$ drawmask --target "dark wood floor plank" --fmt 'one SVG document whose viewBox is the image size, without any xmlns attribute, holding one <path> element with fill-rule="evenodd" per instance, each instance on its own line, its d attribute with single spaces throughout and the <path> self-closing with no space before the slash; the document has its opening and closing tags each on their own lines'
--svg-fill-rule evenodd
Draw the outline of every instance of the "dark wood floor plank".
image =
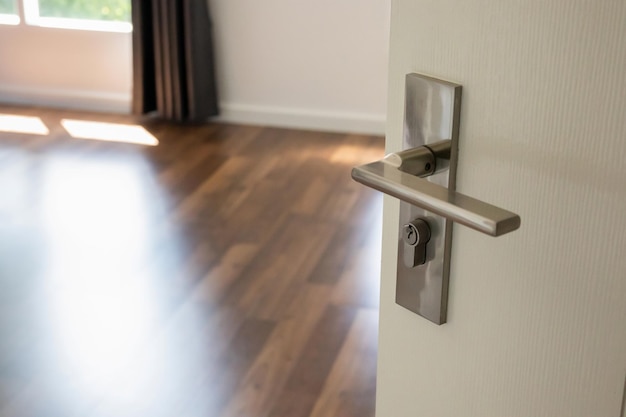
<svg viewBox="0 0 626 417">
<path fill-rule="evenodd" d="M 221 368 L 221 373 L 208 388 L 210 388 L 210 394 L 214 399 L 209 402 L 210 406 L 207 411 L 219 410 L 220 415 L 226 405 L 229 398 L 237 389 L 239 383 L 262 350 L 275 327 L 275 323 L 270 321 L 255 319 L 247 319 L 242 325 L 229 347 L 220 360 Z M 201 396 L 197 402 L 191 401 L 188 407 L 192 410 L 196 408 L 195 403 L 202 403 L 206 402 L 206 393 L 200 393 Z"/>
<path fill-rule="evenodd" d="M 259 254 L 268 261 L 257 269 L 246 271 L 254 277 L 246 286 L 246 290 L 242 295 L 238 304 L 242 308 L 247 308 L 254 316 L 269 319 L 280 316 L 285 307 L 304 287 L 307 276 L 321 255 L 322 249 L 332 236 L 332 225 L 315 223 L 315 233 L 311 233 L 313 227 L 309 220 L 296 216 L 289 216 L 281 228 L 281 233 L 275 235 L 271 243 L 268 243 L 268 252 Z"/>
<path fill-rule="evenodd" d="M 226 289 L 230 287 L 244 269 L 258 253 L 260 249 L 258 244 L 244 243 L 232 246 L 224 255 L 220 262 L 213 267 L 195 288 L 193 298 L 197 302 L 201 302 L 210 305 L 215 305 L 224 295 Z"/>
<path fill-rule="evenodd" d="M 329 305 L 311 334 L 304 350 L 291 373 L 280 398 L 275 404 L 269 415 L 271 417 L 306 417 L 310 415 L 321 392 L 325 382 L 343 344 L 347 334 L 354 320 L 356 313 L 354 309 Z"/>
<path fill-rule="evenodd" d="M 321 394 L 317 400 L 311 417 L 341 416 L 346 417 L 374 417 L 375 395 L 376 386 L 375 381 L 377 362 L 377 353 L 376 339 L 378 324 L 378 318 L 376 312 L 371 310 L 360 310 L 357 315 L 343 347 L 327 379 Z"/>
<path fill-rule="evenodd" d="M 283 311 L 283 316 L 278 319 L 275 330 L 243 380 L 237 389 L 238 395 L 232 398 L 222 417 L 267 416 L 274 404 L 282 399 L 285 385 L 289 376 L 306 346 L 309 336 L 315 328 L 326 309 L 332 289 L 327 286 L 317 286 L 313 285 L 301 292 L 288 303 L 288 307 Z"/>
</svg>

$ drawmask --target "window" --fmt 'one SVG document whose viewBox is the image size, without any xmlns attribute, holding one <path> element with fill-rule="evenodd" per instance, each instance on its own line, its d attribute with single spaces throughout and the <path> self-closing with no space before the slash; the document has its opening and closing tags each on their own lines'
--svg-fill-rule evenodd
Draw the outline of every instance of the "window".
<svg viewBox="0 0 626 417">
<path fill-rule="evenodd" d="M 105 21 L 130 22 L 130 0 L 38 0 L 40 17 L 53 17 Z"/>
<path fill-rule="evenodd" d="M 14 1 L 12 0 L 0 0 L 0 14 L 15 14 L 17 13 L 17 9 Z"/>
<path fill-rule="evenodd" d="M 20 20 L 18 14 L 17 6 L 14 0 L 0 0 L 0 24 L 8 24 L 15 25 L 19 24 Z"/>
<path fill-rule="evenodd" d="M 17 1 L 20 2 L 24 22 L 28 25 L 73 29 L 121 32 L 128 32 L 132 31 L 131 20 L 131 6 L 129 0 L 0 0 L 0 24 L 19 24 L 20 18 Z"/>
</svg>

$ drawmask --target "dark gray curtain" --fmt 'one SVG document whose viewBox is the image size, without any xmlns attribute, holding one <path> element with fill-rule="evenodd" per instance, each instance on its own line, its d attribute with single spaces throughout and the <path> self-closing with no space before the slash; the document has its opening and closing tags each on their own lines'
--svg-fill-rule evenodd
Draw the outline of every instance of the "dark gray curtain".
<svg viewBox="0 0 626 417">
<path fill-rule="evenodd" d="M 201 121 L 218 114 L 211 21 L 209 15 L 207 0 L 132 0 L 133 42 L 133 112 L 139 115 L 155 111 L 164 119 L 180 121 Z"/>
</svg>

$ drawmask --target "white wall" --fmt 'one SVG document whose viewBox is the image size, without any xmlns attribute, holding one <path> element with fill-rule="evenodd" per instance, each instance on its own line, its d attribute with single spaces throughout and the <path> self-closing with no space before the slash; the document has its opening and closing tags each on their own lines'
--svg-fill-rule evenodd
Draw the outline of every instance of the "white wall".
<svg viewBox="0 0 626 417">
<path fill-rule="evenodd" d="M 218 65 L 218 81 L 223 120 L 233 122 L 372 133 L 384 133 L 385 116 L 387 52 L 390 0 L 320 0 L 315 2 L 299 0 L 209 0 L 214 23 Z M 36 104 L 110 111 L 129 111 L 132 78 L 130 34 L 108 33 L 6 26 L 0 25 L 0 102 Z"/>
<path fill-rule="evenodd" d="M 222 111 L 222 119 L 236 122 L 375 133 L 384 133 L 386 97 L 387 59 L 390 0 L 263 0 L 209 0 L 214 23 L 218 65 L 218 81 Z"/>
<path fill-rule="evenodd" d="M 131 34 L 68 30 L 24 25 L 16 26 L 0 25 L 0 102 L 116 112 L 130 112 L 130 106 L 132 79 L 132 67 Z"/>
</svg>

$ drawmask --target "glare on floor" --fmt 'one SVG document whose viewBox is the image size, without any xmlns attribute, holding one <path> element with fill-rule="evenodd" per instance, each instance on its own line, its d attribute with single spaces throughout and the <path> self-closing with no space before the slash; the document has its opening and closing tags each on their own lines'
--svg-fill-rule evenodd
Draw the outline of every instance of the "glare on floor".
<svg viewBox="0 0 626 417">
<path fill-rule="evenodd" d="M 152 146 L 158 145 L 159 141 L 143 127 L 138 125 L 132 125 L 89 121 L 62 119 L 61 124 L 73 138 L 82 139 L 86 139 L 128 143 Z"/>
<path fill-rule="evenodd" d="M 45 135 L 49 134 L 49 130 L 39 117 L 22 116 L 16 115 L 0 114 L 0 131 L 4 132 L 8 132 L 28 134 Z"/>
</svg>

